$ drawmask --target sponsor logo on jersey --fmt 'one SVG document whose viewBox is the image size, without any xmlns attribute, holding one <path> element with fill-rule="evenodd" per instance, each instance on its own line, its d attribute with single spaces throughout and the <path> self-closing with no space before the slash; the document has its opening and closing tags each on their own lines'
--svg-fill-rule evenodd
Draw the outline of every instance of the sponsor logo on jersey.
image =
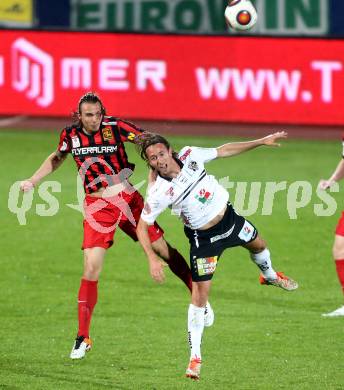
<svg viewBox="0 0 344 390">
<path fill-rule="evenodd" d="M 190 161 L 188 165 L 188 168 L 194 171 L 197 171 L 199 169 L 198 165 L 196 161 Z"/>
<path fill-rule="evenodd" d="M 198 275 L 200 276 L 212 274 L 214 273 L 216 269 L 218 256 L 213 256 L 215 257 L 198 258 L 196 259 L 197 269 Z"/>
<path fill-rule="evenodd" d="M 109 154 L 116 152 L 117 148 L 117 145 L 101 146 L 95 146 L 76 148 L 75 148 L 73 144 L 74 149 L 72 150 L 72 154 L 75 156 L 88 155 Z"/>
<path fill-rule="evenodd" d="M 212 194 L 204 189 L 201 189 L 198 194 L 195 195 L 195 198 L 200 202 L 203 204 L 210 203 L 213 198 L 214 194 Z"/>
<path fill-rule="evenodd" d="M 190 147 L 189 149 L 186 150 L 183 155 L 179 158 L 181 162 L 182 161 L 185 160 L 189 155 L 191 152 L 192 151 Z"/>
<path fill-rule="evenodd" d="M 135 133 L 131 132 L 129 132 L 127 138 L 129 141 L 133 141 L 135 139 L 136 135 Z"/>
<path fill-rule="evenodd" d="M 165 193 L 166 195 L 172 198 L 174 195 L 174 190 L 172 185 Z"/>
<path fill-rule="evenodd" d="M 253 226 L 247 221 L 245 221 L 244 225 L 239 233 L 239 238 L 246 242 L 250 241 L 252 238 L 255 230 Z"/>
<path fill-rule="evenodd" d="M 102 128 L 102 132 L 104 140 L 106 141 L 110 141 L 114 139 L 113 136 L 112 130 L 110 126 L 105 126 L 107 127 Z"/>
<path fill-rule="evenodd" d="M 79 148 L 80 146 L 80 141 L 78 137 L 76 136 L 72 136 L 72 147 L 75 148 Z"/>
</svg>

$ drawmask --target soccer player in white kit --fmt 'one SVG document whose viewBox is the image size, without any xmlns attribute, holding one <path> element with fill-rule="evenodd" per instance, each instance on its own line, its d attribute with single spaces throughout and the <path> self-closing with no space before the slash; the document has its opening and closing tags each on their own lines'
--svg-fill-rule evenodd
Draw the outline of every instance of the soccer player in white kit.
<svg viewBox="0 0 344 390">
<path fill-rule="evenodd" d="M 251 223 L 236 213 L 229 201 L 229 194 L 218 182 L 215 177 L 205 171 L 204 164 L 216 158 L 233 156 L 263 145 L 272 146 L 279 146 L 276 140 L 288 137 L 286 132 L 278 132 L 260 139 L 246 142 L 228 143 L 217 148 L 184 147 L 178 154 L 174 152 L 165 138 L 157 134 L 147 133 L 138 140 L 138 148 L 142 157 L 157 174 L 156 180 L 150 187 L 137 229 L 138 238 L 148 258 L 152 276 L 158 281 L 163 279 L 163 268 L 149 240 L 148 229 L 168 206 L 181 218 L 184 224 L 184 231 L 190 242 L 190 266 L 193 280 L 192 299 L 188 311 L 188 333 L 191 352 L 189 364 L 186 371 L 186 376 L 195 379 L 199 379 L 201 366 L 201 342 L 204 326 L 204 316 L 212 279 L 220 256 L 226 248 L 242 246 L 248 250 L 251 258 L 261 271 L 260 283 L 276 286 L 286 290 L 294 290 L 299 286 L 296 282 L 283 274 L 274 270 L 271 263 L 270 254 L 265 242 Z"/>
</svg>

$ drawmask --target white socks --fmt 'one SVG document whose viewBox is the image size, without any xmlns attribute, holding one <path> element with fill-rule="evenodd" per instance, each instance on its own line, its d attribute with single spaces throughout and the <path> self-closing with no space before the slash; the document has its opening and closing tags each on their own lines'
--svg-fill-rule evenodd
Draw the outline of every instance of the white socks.
<svg viewBox="0 0 344 390">
<path fill-rule="evenodd" d="M 277 274 L 276 273 L 272 267 L 269 250 L 267 248 L 258 254 L 250 253 L 251 260 L 252 259 L 259 268 L 261 271 L 265 279 L 272 280 L 277 278 Z"/>
<path fill-rule="evenodd" d="M 188 311 L 188 339 L 191 351 L 191 355 L 190 359 L 197 358 L 201 359 L 201 349 L 200 351 L 201 345 L 202 335 L 204 327 L 204 319 L 205 307 L 198 307 L 190 303 Z"/>
</svg>

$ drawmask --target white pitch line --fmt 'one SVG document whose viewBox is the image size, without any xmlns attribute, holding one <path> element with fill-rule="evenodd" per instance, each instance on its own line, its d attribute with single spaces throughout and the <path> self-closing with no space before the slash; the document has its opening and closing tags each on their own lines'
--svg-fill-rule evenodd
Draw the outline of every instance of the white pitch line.
<svg viewBox="0 0 344 390">
<path fill-rule="evenodd" d="M 23 120 L 27 119 L 27 116 L 19 115 L 18 116 L 10 117 L 11 118 L 0 119 L 0 127 L 10 127 L 14 125 Z"/>
</svg>

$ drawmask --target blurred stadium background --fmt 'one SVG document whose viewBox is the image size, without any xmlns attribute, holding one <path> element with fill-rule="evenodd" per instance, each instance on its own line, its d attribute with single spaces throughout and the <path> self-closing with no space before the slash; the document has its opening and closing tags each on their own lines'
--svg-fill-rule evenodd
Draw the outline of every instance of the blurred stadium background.
<svg viewBox="0 0 344 390">
<path fill-rule="evenodd" d="M 116 115 L 136 120 L 162 121 L 162 127 L 158 124 L 159 130 L 184 131 L 180 123 L 217 123 L 215 132 L 229 134 L 233 131 L 239 134 L 247 127 L 232 124 L 271 124 L 285 126 L 295 135 L 305 132 L 311 136 L 324 134 L 338 136 L 338 128 L 344 124 L 344 115 L 341 107 L 344 83 L 343 68 L 343 46 L 344 26 L 341 22 L 344 11 L 344 3 L 340 0 L 255 0 L 260 21 L 250 33 L 235 34 L 227 29 L 223 16 L 226 0 L 182 0 L 162 1 L 140 0 L 64 0 L 53 2 L 34 0 L 2 0 L 0 6 L 0 96 L 1 100 L 0 115 L 12 119 L 16 126 L 43 126 L 29 118 L 46 117 L 43 127 L 56 126 L 49 118 L 65 118 L 69 116 L 81 94 L 88 90 L 99 92 L 110 111 Z M 6 127 L 13 121 L 1 120 L 1 126 Z M 196 127 L 190 124 L 186 131 L 191 131 Z M 202 125 L 202 134 L 210 127 Z"/>
<path fill-rule="evenodd" d="M 90 89 L 99 93 L 109 113 L 134 121 L 145 128 L 168 134 L 177 148 L 187 143 L 214 146 L 234 137 L 253 137 L 278 129 L 286 129 L 292 138 L 277 152 L 257 151 L 232 160 L 224 172 L 223 162 L 210 165 L 209 170 L 220 177 L 229 175 L 232 180 L 252 182 L 285 181 L 289 184 L 309 180 L 315 190 L 319 178 L 332 172 L 340 157 L 340 139 L 344 122 L 344 43 L 344 0 L 254 0 L 260 18 L 257 26 L 248 33 L 237 34 L 226 28 L 223 15 L 226 0 L 0 0 L 0 138 L 2 147 L 1 258 L 1 285 L 0 310 L 2 314 L 0 364 L 0 387 L 8 389 L 106 389 L 183 389 L 194 385 L 184 381 L 183 374 L 188 355 L 185 339 L 185 289 L 169 274 L 165 287 L 157 286 L 150 281 L 142 250 L 119 233 L 116 246 L 109 254 L 100 289 L 101 298 L 94 317 L 95 349 L 83 362 L 69 362 L 68 355 L 75 333 L 75 301 L 81 269 L 80 241 L 82 217 L 71 208 L 64 207 L 52 218 L 41 218 L 34 209 L 44 200 L 35 192 L 31 210 L 27 210 L 27 225 L 20 226 L 16 215 L 8 210 L 7 200 L 13 183 L 29 176 L 57 145 L 58 132 L 67 124 L 80 96 Z M 342 320 L 323 320 L 319 314 L 337 307 L 341 299 L 331 258 L 332 232 L 342 204 L 341 193 L 333 194 L 338 203 L 336 215 L 321 219 L 314 217 L 313 206 L 318 200 L 314 190 L 310 204 L 299 211 L 299 218 L 291 221 L 286 210 L 286 193 L 278 194 L 272 216 L 254 215 L 252 221 L 262 229 L 278 264 L 301 284 L 300 291 L 292 295 L 258 288 L 256 271 L 250 269 L 240 250 L 227 255 L 232 261 L 221 261 L 212 297 L 218 323 L 206 332 L 204 343 L 205 367 L 199 389 L 343 389 Z M 61 206 L 75 201 L 75 167 L 69 158 L 65 165 L 50 178 L 62 182 L 62 192 L 54 194 Z M 181 242 L 182 230 L 177 222 L 163 215 L 162 222 L 170 241 L 187 254 L 187 242 Z M 146 178 L 146 170 L 130 144 L 129 159 L 136 163 L 135 184 Z"/>
</svg>

